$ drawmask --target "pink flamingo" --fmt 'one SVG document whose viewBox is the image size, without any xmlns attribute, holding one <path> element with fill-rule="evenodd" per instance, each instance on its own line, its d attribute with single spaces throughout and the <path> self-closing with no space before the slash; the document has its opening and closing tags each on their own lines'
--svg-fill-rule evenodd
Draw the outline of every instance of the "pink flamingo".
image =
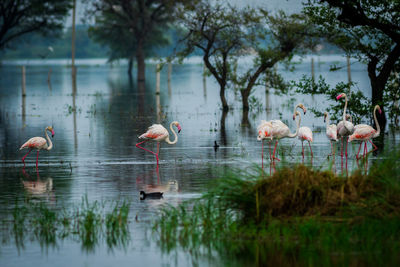
<svg viewBox="0 0 400 267">
<path fill-rule="evenodd" d="M 40 149 L 51 150 L 53 146 L 52 142 L 47 133 L 49 130 L 54 138 L 54 132 L 53 127 L 49 126 L 45 128 L 45 132 L 46 139 L 42 138 L 43 137 L 35 137 L 31 138 L 20 147 L 20 150 L 27 148 L 29 148 L 29 150 L 27 154 L 22 158 L 22 162 L 24 163 L 24 169 L 25 167 L 25 161 L 24 161 L 27 156 L 33 149 L 37 149 L 36 169 L 38 169 L 38 161 L 39 153 Z M 46 138 L 49 144 L 48 146 L 48 143 L 47 145 Z"/>
<path fill-rule="evenodd" d="M 269 139 L 269 143 L 270 161 L 271 159 L 271 142 L 273 138 L 272 133 L 273 130 L 272 125 L 271 123 L 264 120 L 261 120 L 261 122 L 257 128 L 258 132 L 257 140 L 260 141 L 262 141 L 262 169 L 263 167 L 263 155 L 264 141 L 265 139 Z"/>
<path fill-rule="evenodd" d="M 347 146 L 348 140 L 348 136 L 352 135 L 354 132 L 354 127 L 353 123 L 346 120 L 347 116 L 346 115 L 347 104 L 348 102 L 347 97 L 345 93 L 341 93 L 335 98 L 338 100 L 343 97 L 345 98 L 345 104 L 343 112 L 343 120 L 338 123 L 337 128 L 337 132 L 338 136 L 340 136 L 342 143 L 341 156 L 343 159 L 344 142 L 343 138 L 346 138 L 346 149 L 345 154 L 347 160 L 348 153 L 347 155 L 347 150 L 348 144 Z"/>
<path fill-rule="evenodd" d="M 277 140 L 275 144 L 275 145 L 272 157 L 273 160 L 277 159 L 279 161 L 281 160 L 275 156 L 277 146 L 280 139 L 285 138 L 292 138 L 296 137 L 298 133 L 301 120 L 300 112 L 296 111 L 293 115 L 293 121 L 298 116 L 299 118 L 297 122 L 296 132 L 294 133 L 290 133 L 289 127 L 281 121 L 279 120 L 274 120 L 268 121 L 271 123 L 273 131 L 272 132 L 272 137 Z"/>
<path fill-rule="evenodd" d="M 311 157 L 313 157 L 313 154 L 312 149 L 310 143 L 313 142 L 313 137 L 311 129 L 309 127 L 303 126 L 304 127 L 300 127 L 298 131 L 298 138 L 302 143 L 302 156 L 304 160 L 304 148 L 303 143 L 304 141 L 308 141 L 309 146 L 311 153 Z M 299 107 L 303 109 L 304 114 L 306 114 L 306 108 L 301 104 L 300 104 L 295 108 Z"/>
<path fill-rule="evenodd" d="M 170 125 L 171 132 L 173 133 L 175 137 L 174 141 L 170 141 L 169 136 L 169 134 L 166 128 L 165 128 L 160 124 L 154 124 L 148 128 L 147 132 L 138 137 L 141 139 L 145 139 L 145 140 L 141 142 L 136 144 L 136 148 L 137 147 L 151 153 L 156 156 L 157 164 L 158 166 L 159 160 L 159 156 L 158 158 L 159 152 L 160 142 L 163 141 L 167 142 L 169 144 L 176 144 L 178 140 L 178 137 L 176 133 L 172 127 L 173 125 L 177 127 L 178 129 L 178 134 L 181 130 L 181 126 L 177 121 L 173 121 Z M 141 144 L 146 142 L 150 140 L 157 141 L 157 153 L 154 152 L 144 148 L 140 146 Z"/>
<path fill-rule="evenodd" d="M 329 140 L 330 140 L 331 148 L 331 154 L 328 155 L 328 159 L 331 155 L 335 156 L 335 150 L 333 146 L 333 141 L 336 142 L 337 142 L 338 138 L 337 137 L 337 126 L 334 124 L 329 124 L 330 121 L 329 114 L 328 112 L 324 112 L 324 122 L 326 122 L 326 134 Z"/>
<path fill-rule="evenodd" d="M 367 155 L 367 154 L 376 150 L 377 150 L 377 148 L 375 144 L 370 140 L 373 138 L 377 138 L 380 134 L 380 127 L 378 121 L 376 117 L 376 113 L 377 109 L 381 114 L 381 109 L 379 105 L 376 105 L 373 112 L 375 124 L 376 124 L 377 130 L 370 126 L 365 124 L 361 124 L 357 125 L 354 127 L 355 131 L 354 132 L 349 138 L 349 142 L 356 140 L 360 140 L 361 141 L 360 145 L 356 158 L 359 159 L 359 155 L 361 148 L 363 141 L 364 143 L 364 148 L 363 157 Z M 369 152 L 367 152 L 367 141 L 368 141 L 372 144 L 373 148 L 373 150 Z"/>
</svg>

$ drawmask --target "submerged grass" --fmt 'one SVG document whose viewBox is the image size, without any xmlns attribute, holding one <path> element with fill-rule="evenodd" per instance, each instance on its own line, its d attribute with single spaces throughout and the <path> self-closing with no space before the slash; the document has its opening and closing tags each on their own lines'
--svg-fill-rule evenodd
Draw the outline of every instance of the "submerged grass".
<svg viewBox="0 0 400 267">
<path fill-rule="evenodd" d="M 93 251 L 97 245 L 104 241 L 109 249 L 117 248 L 126 248 L 130 241 L 129 224 L 128 216 L 129 218 L 130 205 L 128 201 L 105 202 L 89 202 L 85 196 L 80 204 L 68 209 L 62 208 L 51 208 L 42 203 L 37 204 L 28 202 L 22 204 L 17 204 L 13 210 L 11 220 L 4 220 L 4 224 L 1 232 L 3 241 L 14 239 L 16 245 L 18 249 L 23 248 L 26 240 L 34 240 L 38 241 L 41 247 L 58 246 L 58 242 L 68 238 L 81 243 L 82 249 L 88 252 Z"/>
<path fill-rule="evenodd" d="M 177 207 L 168 207 L 164 209 L 159 219 L 154 226 L 162 247 L 167 251 L 179 245 L 191 251 L 214 248 L 223 253 L 230 252 L 249 256 L 259 262 L 264 258 L 269 260 L 273 257 L 288 258 L 281 255 L 288 252 L 297 254 L 296 259 L 313 251 L 313 257 L 325 254 L 329 256 L 343 254 L 347 255 L 362 254 L 382 255 L 389 253 L 391 257 L 384 257 L 388 261 L 400 262 L 400 180 L 400 149 L 383 156 L 384 160 L 372 166 L 369 175 L 358 171 L 347 177 L 336 176 L 330 171 L 315 170 L 302 165 L 284 168 L 269 176 L 260 169 L 234 170 L 220 179 L 199 199 L 187 202 Z M 342 264 L 349 258 L 342 256 Z M 310 256 L 305 256 L 308 262 Z"/>
</svg>

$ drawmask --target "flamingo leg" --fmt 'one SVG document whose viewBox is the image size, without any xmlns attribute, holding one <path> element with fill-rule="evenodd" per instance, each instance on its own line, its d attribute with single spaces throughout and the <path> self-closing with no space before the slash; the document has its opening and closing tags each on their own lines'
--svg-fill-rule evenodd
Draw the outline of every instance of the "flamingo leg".
<svg viewBox="0 0 400 267">
<path fill-rule="evenodd" d="M 357 161 L 359 159 L 359 155 L 361 148 L 361 147 L 363 143 L 363 140 L 360 144 L 358 152 L 356 156 Z"/>
<path fill-rule="evenodd" d="M 27 156 L 32 150 L 31 148 L 26 155 L 22 158 L 22 162 L 24 163 L 24 169 L 25 167 L 25 161 L 24 161 Z"/>
<path fill-rule="evenodd" d="M 341 138 L 341 155 L 342 159 L 343 157 L 344 143 L 343 138 L 342 136 Z"/>
<path fill-rule="evenodd" d="M 274 149 L 273 154 L 272 158 L 273 156 L 273 160 L 275 160 L 275 159 L 279 161 L 280 161 L 280 159 L 276 157 L 275 158 L 276 149 L 278 144 L 278 140 L 277 139 Z"/>
<path fill-rule="evenodd" d="M 346 139 L 346 147 L 345 154 L 347 160 L 348 154 L 347 152 L 348 148 L 348 137 L 346 137 L 345 141 Z"/>
<path fill-rule="evenodd" d="M 37 152 L 36 168 L 37 171 L 38 169 L 38 161 L 39 153 L 39 149 Z"/>
<path fill-rule="evenodd" d="M 311 154 L 311 158 L 313 158 L 313 153 L 310 143 L 310 141 L 308 141 L 309 146 Z"/>
<path fill-rule="evenodd" d="M 302 142 L 302 157 L 304 161 L 304 151 L 303 140 Z"/>
<path fill-rule="evenodd" d="M 373 148 L 374 149 L 369 152 L 369 153 L 377 150 L 379 148 L 369 139 L 368 141 L 372 144 Z"/>
<path fill-rule="evenodd" d="M 157 162 L 158 165 L 158 154 L 154 152 L 140 146 L 142 144 L 148 141 L 149 140 L 145 140 L 141 142 L 136 144 L 136 148 L 137 147 L 146 151 L 150 153 L 151 153 L 156 156 Z"/>
<path fill-rule="evenodd" d="M 270 161 L 272 161 L 271 148 L 271 144 L 272 140 L 270 140 L 269 143 L 269 151 L 270 157 Z"/>
<path fill-rule="evenodd" d="M 262 155 L 261 153 L 262 157 L 262 170 L 263 168 L 263 151 L 264 143 L 264 139 L 262 139 Z"/>
<path fill-rule="evenodd" d="M 367 146 L 367 142 L 364 141 L 364 148 L 363 157 L 367 156 L 368 152 L 367 154 L 368 149 Z"/>
</svg>

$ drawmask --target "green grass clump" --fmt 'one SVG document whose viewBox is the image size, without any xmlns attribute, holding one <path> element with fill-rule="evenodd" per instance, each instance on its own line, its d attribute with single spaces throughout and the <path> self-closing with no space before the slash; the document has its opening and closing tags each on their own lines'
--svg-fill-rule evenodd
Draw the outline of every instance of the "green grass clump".
<svg viewBox="0 0 400 267">
<path fill-rule="evenodd" d="M 37 204 L 28 202 L 21 205 L 17 204 L 13 210 L 11 218 L 4 220 L 3 230 L 0 232 L 3 236 L 3 240 L 8 240 L 13 236 L 15 243 L 18 248 L 24 248 L 25 240 L 38 241 L 42 247 L 57 246 L 59 241 L 68 238 L 81 243 L 83 251 L 93 251 L 97 245 L 104 241 L 110 250 L 116 247 L 125 248 L 128 244 L 130 239 L 129 226 L 129 219 L 130 205 L 128 201 L 114 202 L 109 203 L 95 201 L 90 203 L 85 196 L 80 204 L 68 209 L 57 207 L 49 207 L 42 203 Z"/>
<path fill-rule="evenodd" d="M 280 253 L 285 250 L 296 254 L 296 259 L 313 251 L 313 257 L 335 253 L 347 255 L 375 253 L 400 255 L 400 199 L 400 151 L 395 151 L 373 166 L 369 174 L 357 171 L 348 177 L 335 176 L 331 171 L 315 170 L 302 165 L 284 168 L 269 176 L 262 169 L 235 170 L 218 179 L 208 192 L 199 199 L 184 203 L 177 207 L 168 207 L 164 209 L 159 219 L 153 227 L 164 250 L 170 250 L 178 245 L 191 251 L 201 251 L 201 248 L 212 248 L 224 253 L 228 252 L 254 256 L 259 261 L 267 254 L 270 261 L 272 257 L 288 258 Z M 400 262 L 400 257 L 394 257 L 395 262 Z M 344 256 L 342 264 L 349 258 Z M 386 257 L 390 262 L 393 257 Z"/>
</svg>

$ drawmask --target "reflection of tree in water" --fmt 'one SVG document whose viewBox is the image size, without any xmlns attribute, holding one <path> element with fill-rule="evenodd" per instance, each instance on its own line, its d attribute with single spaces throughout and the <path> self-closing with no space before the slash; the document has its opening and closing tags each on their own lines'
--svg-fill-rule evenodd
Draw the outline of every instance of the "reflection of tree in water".
<svg viewBox="0 0 400 267">
<path fill-rule="evenodd" d="M 139 132 L 146 130 L 146 128 L 156 121 L 156 101 L 154 91 L 151 86 L 150 79 L 145 83 L 136 83 L 125 78 L 125 80 L 115 79 L 108 81 L 110 92 L 110 98 L 99 98 L 95 108 L 99 108 L 98 116 L 97 131 L 104 134 L 104 139 L 102 147 L 111 147 L 103 152 L 107 155 L 118 153 L 122 155 L 132 154 L 132 145 L 136 140 Z"/>
</svg>

